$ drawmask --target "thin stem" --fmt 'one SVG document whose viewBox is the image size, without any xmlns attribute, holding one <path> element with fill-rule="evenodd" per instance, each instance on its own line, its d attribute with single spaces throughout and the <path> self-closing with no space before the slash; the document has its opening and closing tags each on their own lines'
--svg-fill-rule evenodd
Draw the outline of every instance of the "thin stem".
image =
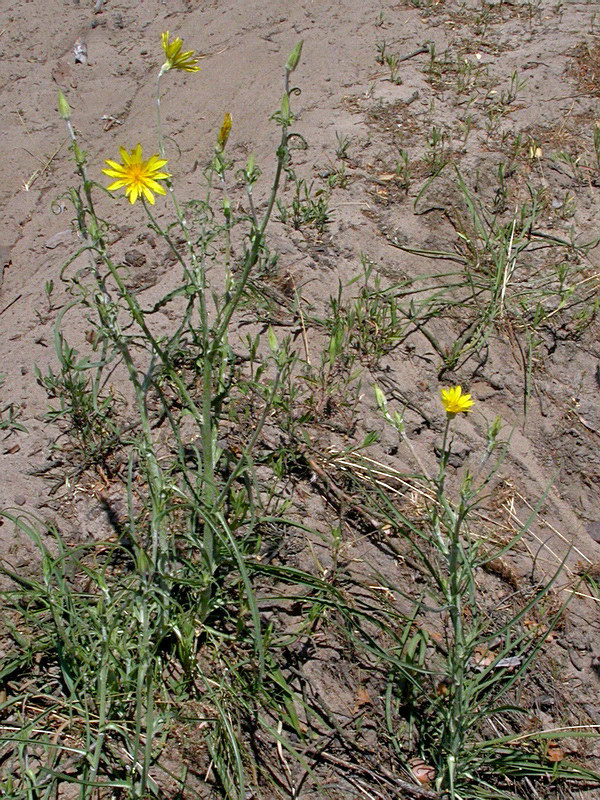
<svg viewBox="0 0 600 800">
<path fill-rule="evenodd" d="M 160 86 L 163 73 L 162 67 L 157 76 L 155 103 L 156 101 L 157 123 L 157 137 L 160 155 L 164 160 L 165 156 L 164 139 L 162 127 L 161 104 Z"/>
<path fill-rule="evenodd" d="M 443 517 L 448 534 L 448 543 L 445 551 L 448 570 L 448 579 L 445 585 L 445 600 L 449 611 L 452 630 L 452 641 L 448 655 L 448 668 L 451 685 L 446 721 L 447 729 L 447 736 L 445 745 L 449 784 L 449 793 L 451 800 L 456 797 L 455 780 L 458 759 L 463 751 L 465 711 L 465 677 L 467 653 L 463 616 L 464 609 L 463 598 L 463 585 L 465 570 L 471 567 L 465 560 L 465 555 L 461 540 L 461 530 L 468 507 L 463 504 L 456 511 L 451 505 L 446 496 L 445 488 L 446 474 L 450 446 L 449 441 L 450 425 L 454 415 L 447 414 L 442 440 L 442 445 L 436 487 L 437 508 L 442 510 Z M 436 508 L 436 517 L 439 525 L 440 520 Z"/>
<path fill-rule="evenodd" d="M 260 237 L 264 234 L 272 213 L 278 191 L 282 173 L 288 156 L 288 133 L 289 127 L 284 121 L 282 124 L 282 134 L 279 147 L 277 152 L 278 160 L 276 171 L 268 204 L 259 229 Z M 285 94 L 290 98 L 290 88 L 289 83 L 290 73 L 286 68 L 285 79 Z"/>
<path fill-rule="evenodd" d="M 178 222 L 184 236 L 194 275 L 190 276 L 184 262 L 180 259 L 184 267 L 184 276 L 187 281 L 192 277 L 192 283 L 198 290 L 199 323 L 202 352 L 202 388 L 201 408 L 199 412 L 181 381 L 177 382 L 183 398 L 193 412 L 200 429 L 202 448 L 202 471 L 199 477 L 201 494 L 205 508 L 213 509 L 215 498 L 215 464 L 214 441 L 216 440 L 215 429 L 218 423 L 213 418 L 213 386 L 214 360 L 217 350 L 211 346 L 211 332 L 208 319 L 206 289 L 206 271 L 204 257 L 199 260 L 185 216 L 178 202 L 171 182 L 167 180 L 167 186 Z M 203 548 L 208 570 L 211 575 L 214 570 L 214 532 L 210 524 L 204 523 Z M 157 124 L 160 155 L 165 158 L 164 136 L 162 131 L 160 81 L 163 73 L 162 68 L 157 78 L 156 99 Z M 226 330 L 217 342 L 217 347 L 221 349 Z M 143 203 L 152 222 L 156 223 L 145 202 Z M 211 181 L 209 181 L 207 204 L 210 198 Z M 201 231 L 202 239 L 205 231 Z"/>
</svg>

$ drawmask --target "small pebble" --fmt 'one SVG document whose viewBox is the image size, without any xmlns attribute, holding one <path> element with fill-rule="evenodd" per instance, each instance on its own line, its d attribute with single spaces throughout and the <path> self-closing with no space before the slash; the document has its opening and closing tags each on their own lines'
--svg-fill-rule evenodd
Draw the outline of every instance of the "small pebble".
<svg viewBox="0 0 600 800">
<path fill-rule="evenodd" d="M 88 59 L 87 52 L 87 46 L 85 42 L 81 39 L 77 39 L 75 43 L 73 48 L 74 58 L 75 63 L 87 64 Z"/>
<path fill-rule="evenodd" d="M 49 249 L 53 249 L 62 244 L 65 244 L 71 240 L 71 229 L 66 229 L 55 234 L 49 237 L 45 242 L 45 247 Z"/>
<path fill-rule="evenodd" d="M 586 528 L 587 531 L 590 536 L 595 542 L 600 543 L 600 522 L 596 521 L 597 522 L 592 522 L 587 525 Z"/>
<path fill-rule="evenodd" d="M 536 703 L 542 711 L 549 711 L 555 704 L 555 699 L 548 695 L 542 695 L 536 698 Z"/>
<path fill-rule="evenodd" d="M 147 260 L 145 255 L 140 250 L 133 249 L 126 252 L 124 256 L 124 260 L 126 264 L 132 267 L 136 268 L 140 268 L 145 265 Z"/>
<path fill-rule="evenodd" d="M 579 654 L 573 649 L 569 648 L 568 651 L 569 658 L 573 666 L 580 672 L 583 668 L 583 662 Z"/>
<path fill-rule="evenodd" d="M 499 390 L 504 388 L 504 382 L 501 373 L 496 372 L 489 376 L 489 382 L 492 388 Z"/>
</svg>

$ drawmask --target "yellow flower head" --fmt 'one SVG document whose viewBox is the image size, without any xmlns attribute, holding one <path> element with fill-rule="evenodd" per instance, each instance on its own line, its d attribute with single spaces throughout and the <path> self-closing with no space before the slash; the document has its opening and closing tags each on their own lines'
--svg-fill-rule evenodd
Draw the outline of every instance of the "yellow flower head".
<svg viewBox="0 0 600 800">
<path fill-rule="evenodd" d="M 197 66 L 198 58 L 194 56 L 194 51 L 180 52 L 183 44 L 182 38 L 178 37 L 174 38 L 172 42 L 169 42 L 170 33 L 167 31 L 161 34 L 162 46 L 167 59 L 161 69 L 162 73 L 166 72 L 171 69 L 178 69 L 189 72 L 199 71 L 201 67 Z"/>
<path fill-rule="evenodd" d="M 130 153 L 123 147 L 119 147 L 123 165 L 106 158 L 109 169 L 101 170 L 104 174 L 117 179 L 106 188 L 111 191 L 124 187 L 126 195 L 131 203 L 135 203 L 138 198 L 143 196 L 151 205 L 155 203 L 153 192 L 162 195 L 166 195 L 166 190 L 158 181 L 171 177 L 169 173 L 163 172 L 162 169 L 168 161 L 156 155 L 151 156 L 147 161 L 142 161 L 142 148 L 139 143 Z"/>
<path fill-rule="evenodd" d="M 231 131 L 232 125 L 232 117 L 227 111 L 224 116 L 224 120 L 217 137 L 217 144 L 222 151 L 226 145 Z"/>
<path fill-rule="evenodd" d="M 441 390 L 441 400 L 444 408 L 448 416 L 452 417 L 461 412 L 468 412 L 474 404 L 470 394 L 464 393 L 459 385 Z"/>
</svg>

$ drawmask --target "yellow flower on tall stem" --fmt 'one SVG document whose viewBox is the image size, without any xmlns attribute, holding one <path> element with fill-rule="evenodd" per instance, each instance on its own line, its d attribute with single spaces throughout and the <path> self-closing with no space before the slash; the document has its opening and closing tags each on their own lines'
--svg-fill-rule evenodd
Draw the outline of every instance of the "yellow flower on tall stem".
<svg viewBox="0 0 600 800">
<path fill-rule="evenodd" d="M 172 177 L 169 173 L 162 171 L 167 161 L 158 155 L 154 155 L 144 162 L 142 158 L 142 148 L 139 143 L 130 153 L 123 147 L 119 148 L 123 164 L 107 159 L 105 160 L 109 168 L 101 170 L 104 174 L 117 179 L 107 187 L 110 192 L 123 187 L 130 203 L 134 204 L 139 197 L 144 197 L 151 205 L 155 203 L 154 193 L 162 195 L 166 195 L 166 190 L 158 181 Z"/>
<path fill-rule="evenodd" d="M 461 386 L 455 386 L 441 390 L 441 400 L 448 417 L 453 417 L 457 414 L 462 412 L 467 413 L 474 404 L 470 394 L 463 393 Z"/>
<path fill-rule="evenodd" d="M 200 71 L 200 67 L 197 64 L 198 58 L 194 56 L 194 50 L 180 52 L 183 44 L 181 37 L 175 37 L 172 42 L 169 42 L 170 33 L 167 31 L 161 34 L 162 46 L 167 59 L 161 68 L 161 75 L 171 69 L 179 69 L 188 72 Z"/>
</svg>

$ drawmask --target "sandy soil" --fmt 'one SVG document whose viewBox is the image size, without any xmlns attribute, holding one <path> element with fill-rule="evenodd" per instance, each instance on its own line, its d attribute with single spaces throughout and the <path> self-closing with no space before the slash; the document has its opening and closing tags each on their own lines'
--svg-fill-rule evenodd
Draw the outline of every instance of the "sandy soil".
<svg viewBox="0 0 600 800">
<path fill-rule="evenodd" d="M 520 168 L 510 187 L 525 202 L 531 184 L 545 203 L 535 233 L 586 243 L 599 234 L 598 169 L 577 169 L 577 161 L 594 166 L 593 129 L 598 112 L 596 84 L 578 84 L 578 46 L 597 42 L 596 2 L 491 2 L 484 7 L 479 1 L 275 0 L 147 0 L 95 3 L 90 0 L 24 0 L 16 8 L 4 1 L 0 22 L 2 129 L 5 156 L 0 227 L 0 392 L 5 418 L 10 405 L 27 431 L 2 431 L 0 505 L 58 520 L 63 532 L 79 541 L 103 535 L 108 521 L 91 494 L 61 480 L 60 431 L 45 419 L 49 400 L 35 373 L 55 364 L 53 328 L 68 299 L 60 278 L 61 266 L 78 245 L 64 193 L 75 181 L 64 126 L 55 109 L 58 85 L 67 95 L 93 177 L 103 184 L 102 159 L 116 157 L 118 145 L 156 150 L 152 102 L 156 72 L 161 63 L 160 32 L 170 30 L 203 55 L 199 75 L 171 74 L 162 104 L 172 172 L 184 199 L 193 197 L 225 110 L 232 114 L 231 156 L 241 161 L 252 151 L 267 170 L 279 134 L 268 118 L 279 103 L 282 65 L 295 42 L 304 38 L 302 63 L 294 77 L 300 87 L 297 128 L 310 145 L 294 157 L 297 172 L 321 187 L 340 165 L 335 153 L 341 137 L 349 137 L 343 185 L 331 190 L 331 221 L 322 234 L 274 223 L 270 242 L 280 253 L 280 275 L 290 277 L 316 315 L 325 313 L 328 296 L 361 271 L 361 257 L 367 258 L 386 282 L 439 272 L 441 263 L 417 254 L 417 250 L 456 251 L 465 200 L 457 195 L 453 163 L 484 198 L 495 194 L 497 168 L 512 146 Z M 544 496 L 542 512 L 528 534 L 527 547 L 511 566 L 518 573 L 549 574 L 566 558 L 565 586 L 582 566 L 600 563 L 600 431 L 598 322 L 574 330 L 577 322 L 567 318 L 562 327 L 540 329 L 530 375 L 523 338 L 507 323 L 496 328 L 487 343 L 452 369 L 443 371 L 439 352 L 418 332 L 387 354 L 371 377 L 411 410 L 406 413 L 415 446 L 429 464 L 440 440 L 438 387 L 458 381 L 469 388 L 483 413 L 461 420 L 454 465 L 460 468 L 481 449 L 487 421 L 497 415 L 513 430 L 509 461 L 503 468 L 515 514 L 522 518 Z M 600 722 L 596 698 L 600 649 L 598 604 L 579 599 L 560 637 L 568 684 L 579 693 L 593 722 Z M 118 250 L 143 254 L 135 280 L 147 300 L 169 280 L 169 264 L 144 236 L 144 212 L 122 200 Z M 354 438 L 376 428 L 382 436 L 375 455 L 394 464 L 394 436 L 383 426 L 366 385 Z M 0 553 L 17 569 L 30 570 L 34 553 L 7 522 L 0 531 Z M 433 323 L 437 340 L 448 349 L 463 331 L 459 314 Z M 430 173 L 437 129 L 451 165 L 419 196 Z M 409 152 L 413 173 L 405 186 L 397 171 L 400 149 Z M 600 263 L 599 248 L 588 252 L 584 270 L 591 287 Z M 382 43 L 399 57 L 396 80 L 382 56 Z M 87 45 L 87 63 L 74 63 L 75 42 Z M 349 440 L 329 427 L 324 437 L 336 445 Z M 70 334 L 77 340 L 85 333 L 71 320 Z M 50 305 L 45 295 L 48 281 L 55 283 Z M 431 42 L 443 67 L 431 62 Z M 554 157 L 559 151 L 572 154 L 571 162 Z M 157 202 L 159 218 L 168 212 Z M 332 675 L 322 683 L 331 690 Z"/>
</svg>

